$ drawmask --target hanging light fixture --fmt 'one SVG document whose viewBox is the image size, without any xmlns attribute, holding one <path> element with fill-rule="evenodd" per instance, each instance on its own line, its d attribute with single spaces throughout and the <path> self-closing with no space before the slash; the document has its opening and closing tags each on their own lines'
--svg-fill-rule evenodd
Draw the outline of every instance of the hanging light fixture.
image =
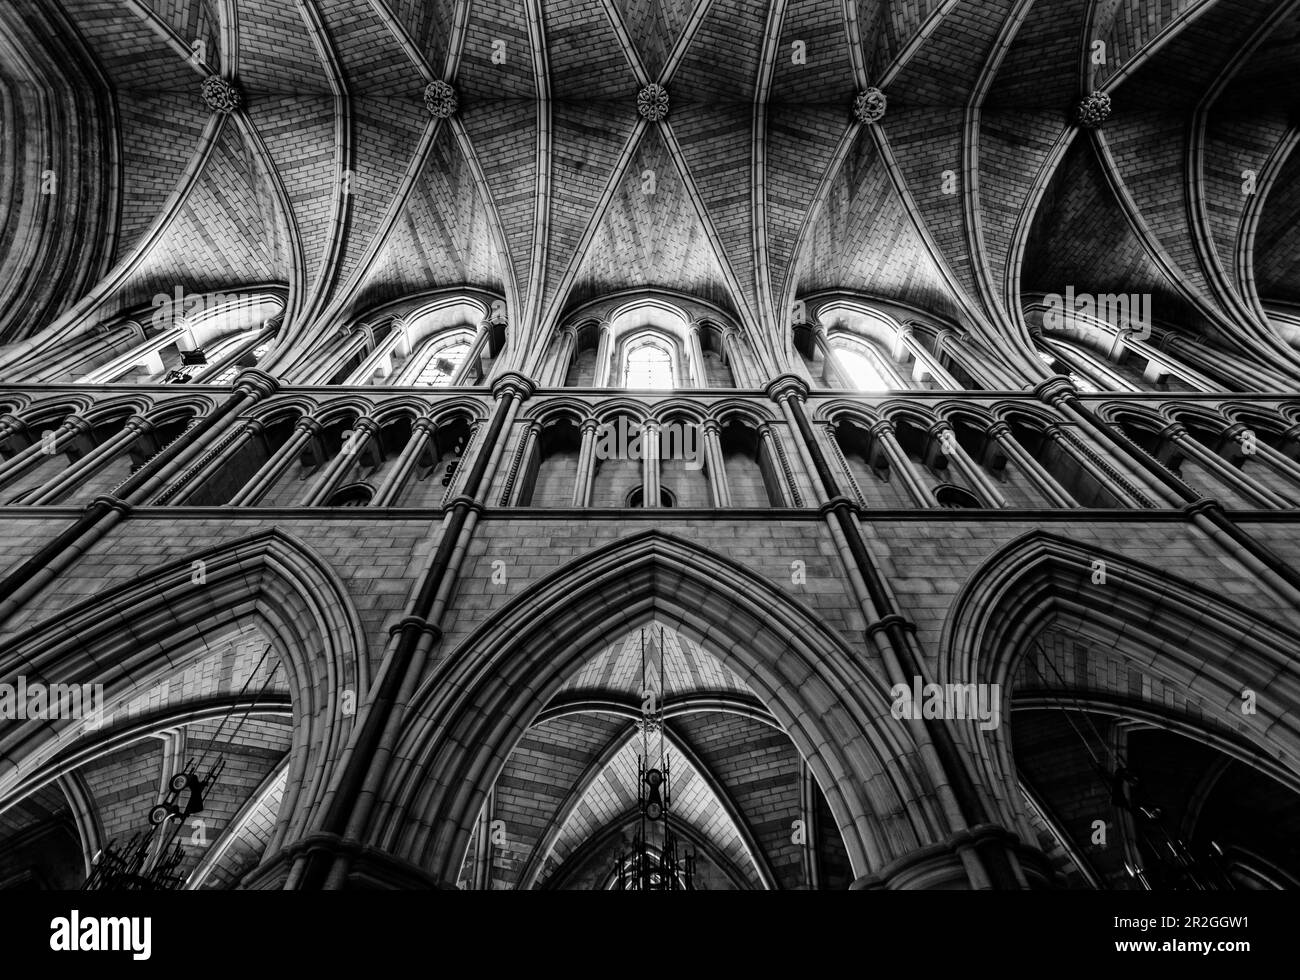
<svg viewBox="0 0 1300 980">
<path fill-rule="evenodd" d="M 642 752 L 638 756 L 638 819 L 637 830 L 630 850 L 619 855 L 615 862 L 614 890 L 660 891 L 695 890 L 694 879 L 696 856 L 693 850 L 685 850 L 679 855 L 677 838 L 671 816 L 672 801 L 670 759 L 665 750 L 663 715 L 664 683 L 664 660 L 663 627 L 659 629 L 659 683 L 657 693 L 647 689 L 646 650 L 646 629 L 640 631 L 643 708 L 641 723 Z M 652 756 L 650 750 L 652 734 L 658 734 L 658 751 Z M 650 842 L 652 836 L 659 837 L 662 843 L 657 847 Z"/>
<path fill-rule="evenodd" d="M 162 800 L 151 807 L 148 814 L 148 828 L 137 832 L 120 848 L 116 839 L 95 854 L 90 871 L 82 890 L 127 891 L 178 890 L 186 880 L 179 870 L 187 852 L 178 838 L 185 820 L 204 811 L 206 799 L 224 771 L 225 753 L 210 748 L 197 760 L 189 759 L 183 768 L 168 779 L 166 792 Z M 269 643 L 240 692 L 241 698 L 261 668 L 272 647 Z M 238 733 L 251 711 L 251 704 L 224 743 L 228 745 Z M 278 662 L 264 682 L 258 697 L 260 701 L 279 668 Z M 233 712 L 233 708 L 222 720 L 213 737 L 214 745 Z"/>
</svg>

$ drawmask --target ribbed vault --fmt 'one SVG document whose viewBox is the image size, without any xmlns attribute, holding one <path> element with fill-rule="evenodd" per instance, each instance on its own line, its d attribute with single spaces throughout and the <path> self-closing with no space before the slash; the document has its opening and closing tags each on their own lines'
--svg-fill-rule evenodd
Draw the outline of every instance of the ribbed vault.
<svg viewBox="0 0 1300 980">
<path fill-rule="evenodd" d="M 763 347 L 788 357 L 787 304 L 801 293 L 848 288 L 941 311 L 998 348 L 1026 385 L 1042 378 L 1021 314 L 1019 289 L 1142 287 L 1157 296 L 1156 316 L 1197 335 L 1210 334 L 1292 375 L 1284 326 L 1267 312 L 1271 302 L 1294 301 L 1295 107 L 1286 92 L 1300 25 L 1297 4 L 1261 0 L 925 2 L 776 0 L 734 8 L 712 0 L 472 0 L 300 0 L 296 3 L 21 0 L 3 13 L 7 41 L 54 36 L 5 61 L 5 159 L 50 160 L 61 184 L 50 211 L 32 196 L 41 172 L 29 168 L 2 188 L 17 217 L 0 240 L 0 263 L 16 272 L 42 266 L 52 277 L 9 276 L 0 337 L 33 341 L 5 351 L 5 364 L 137 306 L 171 283 L 195 292 L 279 283 L 289 290 L 285 335 L 324 344 L 334 319 L 417 290 L 473 286 L 504 297 L 527 342 L 508 355 L 522 363 L 566 307 L 599 293 L 670 284 L 734 311 Z M 1116 113 L 1095 135 L 1074 126 L 1072 106 L 1093 87 L 1112 93 Z M 211 72 L 235 81 L 244 100 L 226 120 L 203 105 L 198 85 Z M 429 80 L 447 79 L 459 93 L 459 111 L 446 122 L 430 118 L 419 96 Z M 855 93 L 871 84 L 884 89 L 890 105 L 882 122 L 864 127 L 849 111 Z M 659 81 L 672 100 L 664 123 L 645 123 L 634 109 L 639 87 Z M 59 102 L 37 105 L 39 86 L 62 92 Z M 1256 173 L 1255 194 L 1242 194 L 1243 171 Z"/>
</svg>

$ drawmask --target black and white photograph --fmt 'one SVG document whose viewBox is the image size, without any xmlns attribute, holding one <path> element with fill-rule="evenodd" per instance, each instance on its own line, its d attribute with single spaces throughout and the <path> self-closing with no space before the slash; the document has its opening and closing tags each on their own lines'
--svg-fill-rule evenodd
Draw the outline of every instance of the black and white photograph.
<svg viewBox="0 0 1300 980">
<path fill-rule="evenodd" d="M 0 0 L 0 949 L 34 966 L 198 972 L 235 957 L 260 970 L 455 968 L 483 954 L 530 969 L 666 971 L 673 959 L 744 952 L 814 977 L 892 948 L 919 969 L 967 965 L 983 943 L 1000 967 L 1124 961 L 1235 970 L 1294 945 L 1283 899 L 1247 893 L 1300 891 L 1300 0 Z M 748 898 L 684 892 L 853 892 Z M 675 892 L 657 899 L 571 893 Z"/>
</svg>

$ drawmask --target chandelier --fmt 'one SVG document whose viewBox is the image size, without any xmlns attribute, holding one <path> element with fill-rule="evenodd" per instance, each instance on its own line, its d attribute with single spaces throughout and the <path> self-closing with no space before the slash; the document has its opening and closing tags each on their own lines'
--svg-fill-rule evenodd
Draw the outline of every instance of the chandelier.
<svg viewBox="0 0 1300 980">
<path fill-rule="evenodd" d="M 615 860 L 613 890 L 660 891 L 695 890 L 694 880 L 696 856 L 693 850 L 680 849 L 671 816 L 672 797 L 670 760 L 665 750 L 663 715 L 664 659 L 663 630 L 660 626 L 658 649 L 658 691 L 654 691 L 647 686 L 646 649 L 646 629 L 640 631 L 643 703 L 644 707 L 641 723 L 642 752 L 638 755 L 638 784 L 637 829 L 629 850 L 619 855 Z M 650 742 L 657 733 L 657 751 L 652 754 Z"/>
<path fill-rule="evenodd" d="M 199 760 L 188 759 L 183 768 L 168 779 L 166 794 L 148 811 L 148 828 L 136 833 L 121 847 L 115 839 L 96 854 L 83 889 L 94 891 L 154 891 L 177 890 L 183 887 L 185 878 L 180 869 L 187 852 L 178 838 L 186 820 L 204 810 L 206 799 L 224 771 L 226 762 L 224 753 L 217 751 L 209 765 L 214 749 L 210 747 Z M 241 700 L 271 650 L 270 643 L 240 691 Z M 251 704 L 224 743 L 228 745 L 239 732 L 252 709 Z M 261 701 L 279 668 L 278 662 L 268 676 L 257 699 Z M 232 713 L 233 709 L 222 720 L 213 737 L 214 746 Z"/>
</svg>

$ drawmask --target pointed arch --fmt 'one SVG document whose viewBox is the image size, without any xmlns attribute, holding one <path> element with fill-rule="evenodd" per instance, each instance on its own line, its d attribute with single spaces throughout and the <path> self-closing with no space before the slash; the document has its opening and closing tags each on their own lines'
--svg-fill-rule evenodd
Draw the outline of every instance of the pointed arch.
<svg viewBox="0 0 1300 980">
<path fill-rule="evenodd" d="M 1093 545 L 1036 530 L 1016 539 L 988 558 L 973 574 L 955 601 L 939 645 L 939 682 L 1000 685 L 1003 718 L 1007 717 L 1014 674 L 1042 632 L 1050 625 L 1060 625 L 1109 649 L 1129 669 L 1186 693 L 1188 702 L 1210 708 L 1202 718 L 1184 709 L 1188 718 L 1245 742 L 1258 756 L 1300 775 L 1300 723 L 1285 713 L 1275 715 L 1263 704 L 1255 715 L 1240 712 L 1242 690 L 1267 691 L 1272 703 L 1289 703 L 1300 691 L 1300 670 L 1289 655 L 1300 643 L 1300 631 L 1264 619 L 1258 612 L 1186 578 Z M 965 740 L 984 782 L 1003 807 L 1006 824 L 1027 831 L 1006 725 L 982 733 L 969 725 L 955 731 Z M 1117 670 L 1091 672 L 1087 691 L 1130 698 L 1135 696 Z M 1095 581 L 1100 567 L 1105 582 Z"/>
<path fill-rule="evenodd" d="M 598 647 L 652 620 L 667 625 L 717 654 L 759 695 L 806 760 L 824 791 L 858 876 L 881 868 L 899 856 L 943 839 L 951 830 L 934 804 L 921 767 L 898 763 L 918 752 L 907 727 L 891 723 L 886 682 L 864 669 L 862 656 L 808 608 L 744 567 L 674 536 L 648 530 L 589 553 L 524 591 L 480 627 L 416 690 L 394 758 L 405 760 L 393 776 L 389 799 L 378 809 L 372 834 L 386 847 L 442 880 L 452 880 L 461 864 L 477 814 L 515 744 L 567 678 Z"/>
<path fill-rule="evenodd" d="M 186 556 L 28 626 L 0 647 L 0 661 L 8 666 L 0 682 L 13 683 L 20 673 L 30 682 L 52 678 L 68 684 L 102 685 L 106 707 L 135 696 L 174 672 L 210 629 L 253 620 L 266 635 L 286 670 L 294 720 L 288 787 L 272 840 L 272 850 L 288 835 L 300 836 L 316 811 L 348 735 L 351 719 L 342 709 L 346 691 L 362 702 L 370 681 L 366 639 L 352 600 L 334 572 L 305 544 L 280 529 L 272 528 Z M 29 721 L 8 726 L 0 735 L 0 804 L 27 789 L 30 778 L 58 771 L 60 758 L 82 754 L 96 739 L 113 736 L 112 725 L 94 732 L 90 718 Z M 201 567 L 203 582 L 195 582 L 195 569 Z"/>
</svg>

